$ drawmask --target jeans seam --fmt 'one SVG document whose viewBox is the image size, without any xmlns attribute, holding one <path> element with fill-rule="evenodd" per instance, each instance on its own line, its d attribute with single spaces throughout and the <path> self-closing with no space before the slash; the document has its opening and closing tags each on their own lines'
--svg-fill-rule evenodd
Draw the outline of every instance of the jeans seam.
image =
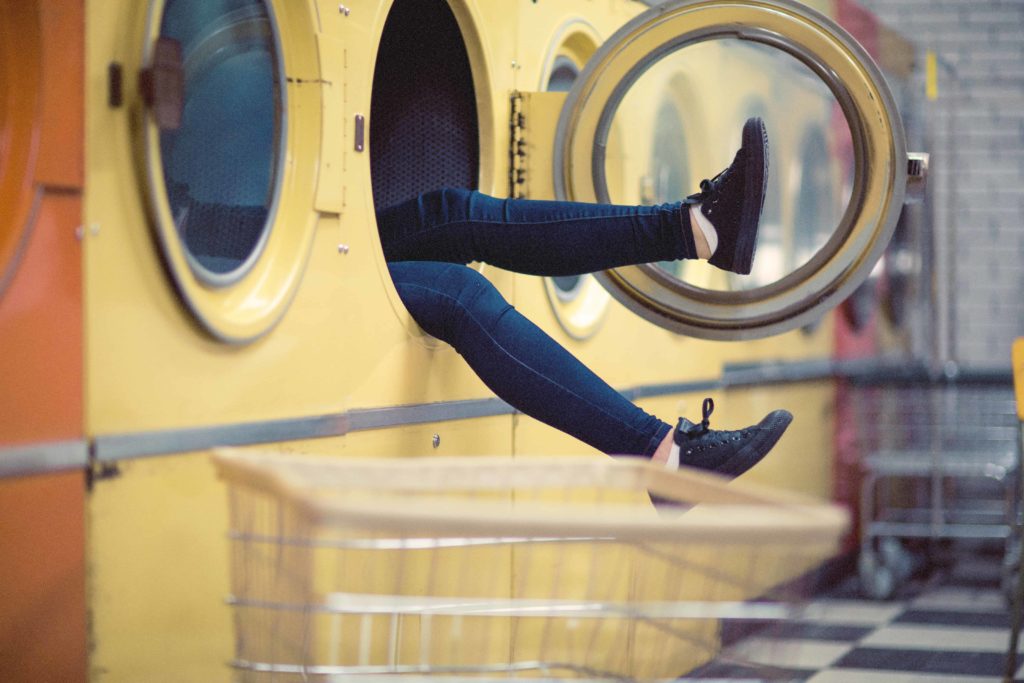
<svg viewBox="0 0 1024 683">
<path fill-rule="evenodd" d="M 648 442 L 654 437 L 647 435 L 641 430 L 623 421 L 606 410 L 533 368 L 519 359 L 507 349 L 494 337 L 487 331 L 486 327 L 480 322 L 469 308 L 464 305 L 456 298 L 445 292 L 428 287 L 421 284 L 407 283 L 401 286 L 416 288 L 435 294 L 448 300 L 456 302 L 467 314 L 488 339 L 490 339 L 501 352 L 531 373 L 560 389 L 608 417 L 610 419 L 640 436 L 647 436 Z"/>
</svg>

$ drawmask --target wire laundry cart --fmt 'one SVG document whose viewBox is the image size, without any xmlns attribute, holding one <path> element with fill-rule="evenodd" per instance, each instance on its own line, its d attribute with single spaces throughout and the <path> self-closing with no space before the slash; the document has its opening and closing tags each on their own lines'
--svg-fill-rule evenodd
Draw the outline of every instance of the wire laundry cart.
<svg viewBox="0 0 1024 683">
<path fill-rule="evenodd" d="M 354 459 L 222 451 L 214 456 L 220 476 L 229 485 L 232 596 L 236 637 L 235 670 L 241 681 L 442 680 L 505 680 L 509 678 L 572 678 L 594 680 L 674 680 L 693 671 L 763 671 L 764 664 L 728 658 L 722 647 L 723 624 L 743 624 L 747 629 L 796 618 L 803 577 L 836 551 L 848 519 L 841 509 L 799 497 L 726 483 L 711 475 L 669 472 L 638 460 L 578 457 Z M 667 502 L 655 509 L 648 494 Z"/>
<path fill-rule="evenodd" d="M 1021 459 L 1018 438 L 1018 424 L 1012 386 L 991 382 L 908 381 L 860 387 L 853 393 L 856 417 L 864 458 L 860 508 L 861 542 L 859 573 L 864 593 L 878 599 L 888 598 L 913 571 L 916 559 L 905 543 L 911 539 L 941 540 L 986 539 L 1004 544 L 1004 587 L 1007 591 L 1020 550 L 1013 532 L 1021 508 L 1017 478 Z"/>
</svg>

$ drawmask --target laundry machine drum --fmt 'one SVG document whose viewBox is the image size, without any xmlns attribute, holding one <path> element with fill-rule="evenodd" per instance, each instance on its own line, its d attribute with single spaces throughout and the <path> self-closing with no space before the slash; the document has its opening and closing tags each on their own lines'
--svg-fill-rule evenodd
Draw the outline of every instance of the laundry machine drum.
<svg viewBox="0 0 1024 683">
<path fill-rule="evenodd" d="M 480 170 L 479 127 L 475 92 L 468 54 L 455 16 L 444 0 L 396 0 L 388 16 L 378 48 L 372 91 L 370 137 L 372 185 L 375 205 L 378 210 L 411 198 L 423 192 L 448 187 L 477 189 Z"/>
</svg>

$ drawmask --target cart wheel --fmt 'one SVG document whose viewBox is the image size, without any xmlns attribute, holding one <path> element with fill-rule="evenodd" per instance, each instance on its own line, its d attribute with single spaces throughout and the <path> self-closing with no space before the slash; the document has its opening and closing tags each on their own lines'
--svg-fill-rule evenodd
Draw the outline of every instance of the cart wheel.
<svg viewBox="0 0 1024 683">
<path fill-rule="evenodd" d="M 879 562 L 874 553 L 862 551 L 858 561 L 858 569 L 862 592 L 868 597 L 875 600 L 885 600 L 892 596 L 896 583 L 894 574 L 891 568 Z"/>
<path fill-rule="evenodd" d="M 897 582 L 902 582 L 910 578 L 914 570 L 915 561 L 912 553 L 907 550 L 901 541 L 895 538 L 882 538 L 879 545 L 882 562 L 886 567 L 890 568 Z"/>
</svg>

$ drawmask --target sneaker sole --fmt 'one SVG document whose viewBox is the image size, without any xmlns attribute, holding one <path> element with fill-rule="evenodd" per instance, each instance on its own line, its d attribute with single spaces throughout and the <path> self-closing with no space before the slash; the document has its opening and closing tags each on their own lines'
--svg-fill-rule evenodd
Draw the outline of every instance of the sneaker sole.
<svg viewBox="0 0 1024 683">
<path fill-rule="evenodd" d="M 739 274 L 750 274 L 757 242 L 758 226 L 764 203 L 769 167 L 768 139 L 766 128 L 762 119 L 758 117 L 748 120 L 744 125 L 742 137 L 742 147 L 748 151 L 744 170 L 745 184 L 744 204 L 742 208 L 740 226 L 737 232 L 732 265 L 732 270 Z"/>
<path fill-rule="evenodd" d="M 738 452 L 721 465 L 713 470 L 716 474 L 733 477 L 740 476 L 760 462 L 775 445 L 787 429 L 793 418 L 792 414 L 784 410 L 776 410 L 771 413 L 760 422 L 759 427 L 764 427 L 763 437 L 746 445 Z"/>
</svg>

